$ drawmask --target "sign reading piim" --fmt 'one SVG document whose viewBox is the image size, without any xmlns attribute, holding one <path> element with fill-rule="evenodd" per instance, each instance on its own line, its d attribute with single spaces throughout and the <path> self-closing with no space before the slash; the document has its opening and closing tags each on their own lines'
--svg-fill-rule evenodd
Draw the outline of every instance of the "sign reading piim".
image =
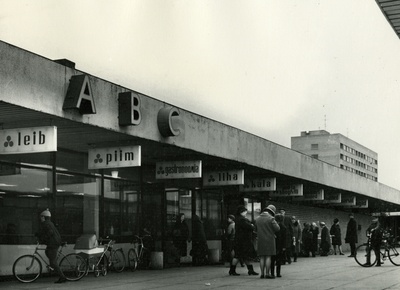
<svg viewBox="0 0 400 290">
<path fill-rule="evenodd" d="M 123 147 L 119 147 L 99 148 L 89 150 L 88 159 L 88 168 L 91 169 L 119 168 L 122 167 L 132 167 L 141 166 L 141 146 L 127 146 Z"/>
</svg>

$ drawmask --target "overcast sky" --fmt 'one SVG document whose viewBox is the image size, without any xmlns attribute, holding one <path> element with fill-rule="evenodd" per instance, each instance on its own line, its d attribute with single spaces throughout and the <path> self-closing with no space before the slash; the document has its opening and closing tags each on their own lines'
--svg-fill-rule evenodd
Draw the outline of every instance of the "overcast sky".
<svg viewBox="0 0 400 290">
<path fill-rule="evenodd" d="M 241 129 L 290 148 L 290 137 L 299 135 L 301 131 L 324 129 L 332 133 L 340 133 L 378 153 L 379 167 L 379 181 L 400 190 L 400 42 L 374 0 L 297 1 L 293 0 L 254 1 L 246 0 L 183 0 L 179 1 L 155 0 L 75 0 L 0 0 L 0 40 L 51 59 L 66 58 L 76 63 L 77 69 L 196 113 Z"/>
</svg>

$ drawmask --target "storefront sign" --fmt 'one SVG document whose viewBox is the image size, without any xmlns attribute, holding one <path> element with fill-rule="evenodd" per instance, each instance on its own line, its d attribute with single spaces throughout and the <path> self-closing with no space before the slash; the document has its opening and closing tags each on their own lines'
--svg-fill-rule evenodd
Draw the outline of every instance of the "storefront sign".
<svg viewBox="0 0 400 290">
<path fill-rule="evenodd" d="M 202 161 L 183 161 L 161 162 L 156 162 L 156 179 L 172 179 L 195 178 L 202 178 Z"/>
<path fill-rule="evenodd" d="M 270 192 L 269 195 L 271 197 L 286 197 L 303 196 L 303 184 L 295 184 L 293 185 L 281 186 L 277 188 L 275 192 Z"/>
<path fill-rule="evenodd" d="M 342 196 L 341 201 L 341 205 L 347 206 L 351 206 L 356 205 L 356 197 L 354 196 Z"/>
<path fill-rule="evenodd" d="M 243 192 L 254 192 L 271 191 L 275 191 L 276 189 L 276 178 L 257 178 L 255 179 L 245 178 L 244 183 L 244 185 L 240 186 L 240 191 Z"/>
<path fill-rule="evenodd" d="M 53 126 L 47 126 L 45 127 L 19 128 L 15 129 L 0 130 L 0 154 L 12 154 L 31 153 L 46 152 L 57 151 L 57 127 Z"/>
<path fill-rule="evenodd" d="M 341 193 L 325 193 L 325 194 L 324 198 L 323 203 L 336 204 L 340 204 L 341 202 Z"/>
<path fill-rule="evenodd" d="M 324 189 L 321 189 L 316 192 L 304 192 L 303 196 L 294 196 L 294 200 L 299 201 L 320 201 L 324 200 Z"/>
<path fill-rule="evenodd" d="M 208 172 L 204 174 L 203 181 L 203 186 L 215 186 L 236 185 L 243 185 L 244 183 L 244 170 L 229 170 L 227 171 L 218 171 Z"/>
<path fill-rule="evenodd" d="M 118 147 L 102 148 L 90 149 L 88 156 L 88 168 L 91 169 L 117 168 L 124 167 L 130 167 L 141 166 L 141 146 L 127 146 L 123 147 Z"/>
<path fill-rule="evenodd" d="M 354 205 L 350 205 L 347 207 L 352 208 L 367 208 L 369 207 L 368 203 L 368 199 L 364 198 L 356 198 L 355 203 Z"/>
</svg>

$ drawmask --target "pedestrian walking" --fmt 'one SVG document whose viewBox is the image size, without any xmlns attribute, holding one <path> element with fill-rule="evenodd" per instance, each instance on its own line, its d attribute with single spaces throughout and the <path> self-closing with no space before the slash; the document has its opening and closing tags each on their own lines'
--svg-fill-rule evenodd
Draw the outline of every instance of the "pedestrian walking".
<svg viewBox="0 0 400 290">
<path fill-rule="evenodd" d="M 241 274 L 236 273 L 236 266 L 239 261 L 243 261 L 247 265 L 248 271 L 248 275 L 258 275 L 258 273 L 254 271 L 253 266 L 250 261 L 255 258 L 256 254 L 253 243 L 253 232 L 255 228 L 253 224 L 246 218 L 247 213 L 247 209 L 243 206 L 239 206 L 237 211 L 238 215 L 235 221 L 235 243 L 234 248 L 235 256 L 232 261 L 232 264 L 229 271 L 229 275 L 233 275 L 236 276 Z"/>
<path fill-rule="evenodd" d="M 340 227 L 338 218 L 335 218 L 332 225 L 330 230 L 330 234 L 332 238 L 332 246 L 333 244 L 334 255 L 338 254 L 336 249 L 338 248 L 339 252 L 340 255 L 344 255 L 344 254 L 342 250 L 342 244 L 341 229 Z"/>
</svg>

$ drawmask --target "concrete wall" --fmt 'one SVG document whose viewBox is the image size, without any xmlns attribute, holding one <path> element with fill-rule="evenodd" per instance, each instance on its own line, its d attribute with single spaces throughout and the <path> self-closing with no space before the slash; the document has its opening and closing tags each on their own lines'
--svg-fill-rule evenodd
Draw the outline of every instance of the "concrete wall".
<svg viewBox="0 0 400 290">
<path fill-rule="evenodd" d="M 142 122 L 137 126 L 119 127 L 118 122 L 118 93 L 130 90 L 105 81 L 93 76 L 89 76 L 93 94 L 95 99 L 97 114 L 91 115 L 83 115 L 62 109 L 64 100 L 71 76 L 83 73 L 66 67 L 47 59 L 2 42 L 0 42 L 0 100 L 9 103 L 91 125 L 100 127 L 159 142 L 172 144 L 206 154 L 237 161 L 290 176 L 362 194 L 367 196 L 380 198 L 400 205 L 400 191 L 361 177 L 264 139 L 179 108 L 181 135 L 171 138 L 163 138 L 157 128 L 157 114 L 160 109 L 170 105 L 150 97 L 139 94 L 141 101 Z"/>
</svg>

